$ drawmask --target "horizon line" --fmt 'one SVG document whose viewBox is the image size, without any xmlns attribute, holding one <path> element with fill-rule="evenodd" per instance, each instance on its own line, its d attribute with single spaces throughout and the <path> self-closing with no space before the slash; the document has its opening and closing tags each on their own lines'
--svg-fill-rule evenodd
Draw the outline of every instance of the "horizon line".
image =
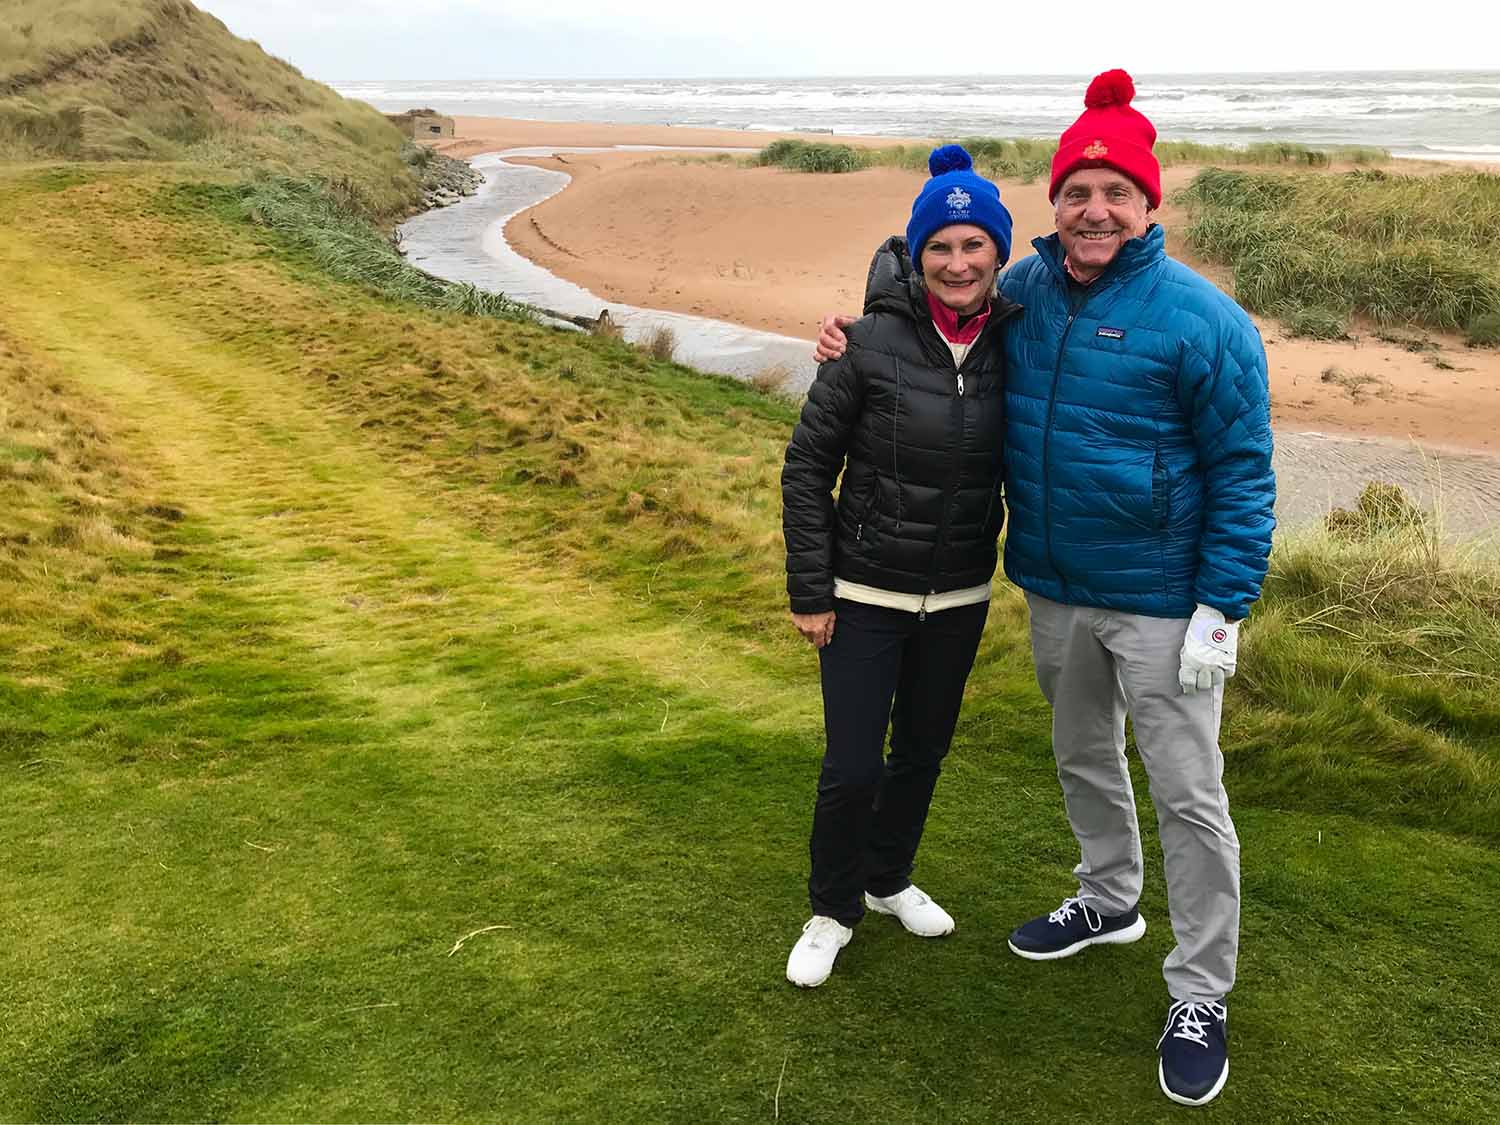
<svg viewBox="0 0 1500 1125">
<path fill-rule="evenodd" d="M 956 81 L 978 78 L 994 79 L 1025 78 L 1089 79 L 1095 75 L 1084 71 L 1073 72 L 1039 71 L 1035 72 L 977 72 L 957 74 L 916 73 L 882 74 L 868 73 L 663 74 L 623 74 L 565 75 L 561 74 L 428 76 L 414 78 L 362 77 L 318 78 L 324 82 L 397 82 L 554 81 L 709 81 L 867 79 L 888 80 L 935 79 Z M 1227 76 L 1418 74 L 1500 74 L 1500 67 L 1441 67 L 1417 66 L 1352 69 L 1326 67 L 1301 69 L 1132 71 L 1132 76 L 1151 78 L 1218 75 Z"/>
</svg>

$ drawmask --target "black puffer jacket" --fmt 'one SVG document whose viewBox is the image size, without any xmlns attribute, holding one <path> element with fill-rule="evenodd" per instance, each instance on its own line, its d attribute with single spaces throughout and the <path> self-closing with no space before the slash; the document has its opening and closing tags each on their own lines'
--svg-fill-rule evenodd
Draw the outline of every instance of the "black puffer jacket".
<svg viewBox="0 0 1500 1125">
<path fill-rule="evenodd" d="M 924 292 L 908 274 L 903 240 L 893 238 L 875 257 L 867 290 L 865 316 L 847 329 L 848 347 L 842 359 L 821 366 L 788 447 L 782 476 L 783 518 L 791 610 L 802 614 L 832 611 L 834 577 L 893 591 L 921 594 L 966 588 L 989 582 L 997 564 L 996 542 L 1003 516 L 1003 322 L 1020 308 L 999 299 L 960 370 L 930 317 Z M 843 476 L 836 505 L 831 492 L 842 468 Z"/>
</svg>

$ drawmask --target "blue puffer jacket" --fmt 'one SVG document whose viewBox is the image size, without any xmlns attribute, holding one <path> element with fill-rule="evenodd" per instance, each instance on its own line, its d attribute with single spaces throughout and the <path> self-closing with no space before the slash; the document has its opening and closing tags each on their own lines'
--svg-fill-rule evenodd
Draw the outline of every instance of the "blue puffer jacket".
<svg viewBox="0 0 1500 1125">
<path fill-rule="evenodd" d="M 1006 473 L 1009 519 L 1004 571 L 1015 584 L 1053 600 L 1164 617 L 1189 617 L 1200 602 L 1241 620 L 1259 595 L 1271 546 L 1275 489 L 1265 353 L 1257 329 L 1239 306 L 1205 279 L 1165 255 L 1163 229 L 1154 225 L 1143 238 L 1130 240 L 1104 274 L 1080 294 L 1071 295 L 1057 235 L 1034 241 L 1038 254 L 1014 264 L 1002 279 L 1002 294 L 1025 307 L 1007 326 Z"/>
</svg>

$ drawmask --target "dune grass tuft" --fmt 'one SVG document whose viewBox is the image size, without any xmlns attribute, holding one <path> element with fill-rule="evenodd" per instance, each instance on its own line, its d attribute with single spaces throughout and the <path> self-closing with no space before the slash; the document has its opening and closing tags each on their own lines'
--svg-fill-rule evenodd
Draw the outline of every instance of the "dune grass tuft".
<svg viewBox="0 0 1500 1125">
<path fill-rule="evenodd" d="M 1288 142 L 1269 142 L 1240 146 L 1163 141 L 1153 149 L 1163 166 L 1188 164 L 1245 165 L 1289 165 L 1320 169 L 1335 163 L 1370 165 L 1390 161 L 1389 152 L 1374 148 L 1316 148 Z M 801 172 L 850 172 L 872 167 L 896 167 L 926 173 L 931 149 L 924 145 L 898 145 L 873 148 L 787 138 L 770 143 L 752 160 L 752 164 L 777 166 Z M 1029 183 L 1048 176 L 1057 142 L 1048 139 L 967 137 L 957 140 L 972 155 L 976 171 L 990 179 L 1014 179 Z"/>
<path fill-rule="evenodd" d="M 1466 327 L 1467 342 L 1472 346 L 1500 346 L 1500 310 L 1481 312 L 1473 318 Z"/>
<path fill-rule="evenodd" d="M 1377 171 L 1291 176 L 1207 168 L 1176 199 L 1193 214 L 1187 236 L 1196 253 L 1233 267 L 1236 298 L 1251 311 L 1288 316 L 1299 310 L 1365 314 L 1383 323 L 1411 323 L 1458 331 L 1500 311 L 1500 175 L 1460 171 L 1432 176 L 1406 176 Z"/>
<path fill-rule="evenodd" d="M 641 344 L 644 351 L 654 359 L 663 362 L 671 362 L 675 355 L 678 344 L 676 333 L 669 325 L 658 325 L 650 331 Z"/>
<path fill-rule="evenodd" d="M 499 293 L 482 290 L 469 283 L 455 283 L 436 278 L 408 264 L 388 241 L 382 238 L 354 200 L 340 199 L 339 186 L 274 178 L 263 178 L 240 189 L 226 189 L 224 195 L 237 194 L 241 213 L 308 255 L 334 278 L 365 285 L 387 298 L 435 309 L 478 316 L 528 319 L 535 314 L 526 306 Z"/>
</svg>

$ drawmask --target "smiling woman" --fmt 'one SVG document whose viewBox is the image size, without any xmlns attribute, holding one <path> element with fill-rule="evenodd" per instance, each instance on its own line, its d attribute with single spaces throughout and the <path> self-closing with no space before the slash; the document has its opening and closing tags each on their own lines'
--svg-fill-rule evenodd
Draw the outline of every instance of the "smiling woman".
<svg viewBox="0 0 1500 1125">
<path fill-rule="evenodd" d="M 975 174 L 966 150 L 950 144 L 934 151 L 906 231 L 920 270 L 873 279 L 865 317 L 849 326 L 847 353 L 821 367 L 790 443 L 781 481 L 792 624 L 819 652 L 827 743 L 812 824 L 811 917 L 788 957 L 786 977 L 801 988 L 822 985 L 866 910 L 896 917 L 907 932 L 930 939 L 953 932 L 955 919 L 910 880 L 915 857 L 986 619 L 1000 523 L 1004 370 L 1003 324 L 1015 306 L 998 307 L 993 294 L 997 270 L 1009 256 L 1012 221 L 995 185 Z"/>
</svg>

